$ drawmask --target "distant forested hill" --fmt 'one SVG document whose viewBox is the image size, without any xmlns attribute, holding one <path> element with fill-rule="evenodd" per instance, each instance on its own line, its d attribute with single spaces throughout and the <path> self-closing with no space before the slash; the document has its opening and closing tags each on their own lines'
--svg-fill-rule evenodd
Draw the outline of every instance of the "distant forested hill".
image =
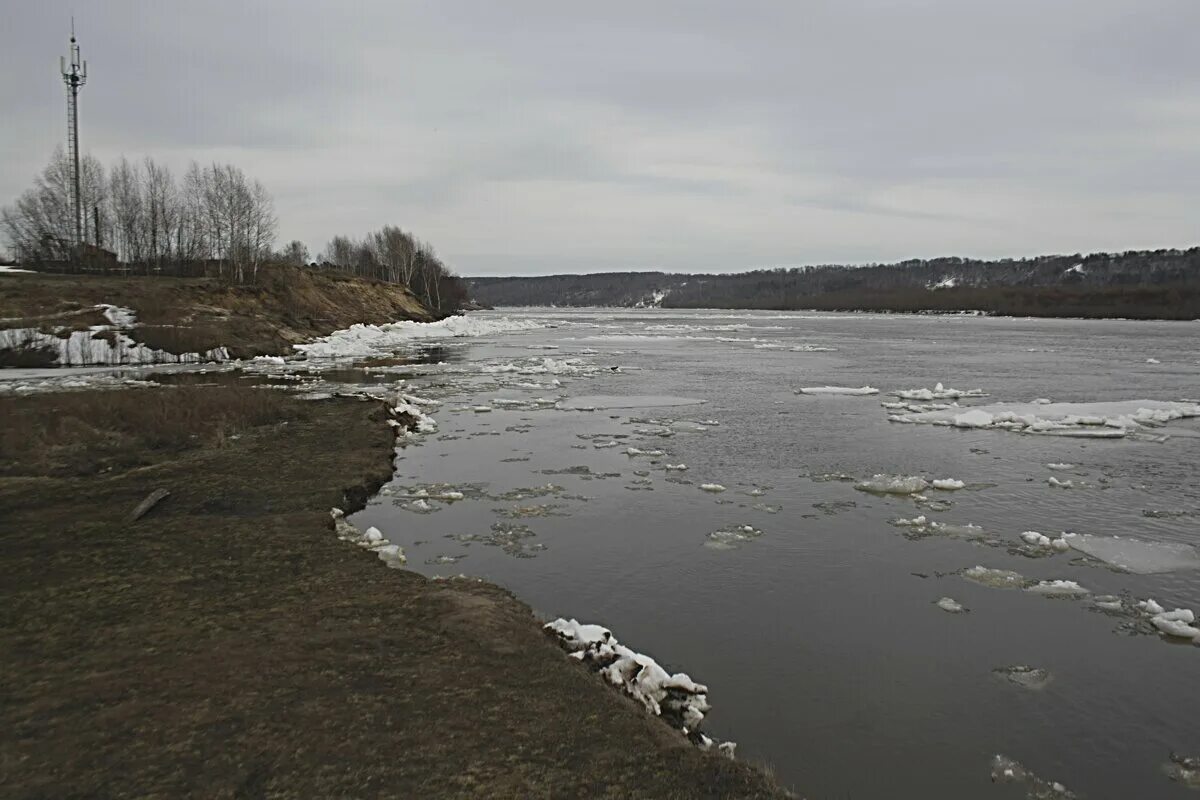
<svg viewBox="0 0 1200 800">
<path fill-rule="evenodd" d="M 537 305 L 580 306 L 660 306 L 668 308 L 710 308 L 923 311 L 979 310 L 992 313 L 1045 316 L 1109 316 L 1189 319 L 1200 318 L 1200 247 L 1188 249 L 1064 255 L 990 261 L 952 257 L 855 267 L 827 265 L 726 274 L 677 274 L 638 272 L 467 279 L 470 295 L 479 303 L 492 306 Z"/>
</svg>

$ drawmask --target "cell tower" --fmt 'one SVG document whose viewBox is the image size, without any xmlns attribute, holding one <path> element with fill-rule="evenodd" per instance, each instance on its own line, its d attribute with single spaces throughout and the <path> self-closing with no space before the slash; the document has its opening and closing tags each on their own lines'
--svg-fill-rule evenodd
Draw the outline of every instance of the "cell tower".
<svg viewBox="0 0 1200 800">
<path fill-rule="evenodd" d="M 80 49 L 76 41 L 73 18 L 72 17 L 70 45 L 70 64 L 68 69 L 67 59 L 60 56 L 60 69 L 68 94 L 68 148 L 73 167 L 73 206 L 75 230 L 75 248 L 79 247 L 83 244 L 82 225 L 82 204 L 80 186 L 80 162 L 78 128 L 78 92 L 87 81 L 87 62 L 81 60 Z"/>
</svg>

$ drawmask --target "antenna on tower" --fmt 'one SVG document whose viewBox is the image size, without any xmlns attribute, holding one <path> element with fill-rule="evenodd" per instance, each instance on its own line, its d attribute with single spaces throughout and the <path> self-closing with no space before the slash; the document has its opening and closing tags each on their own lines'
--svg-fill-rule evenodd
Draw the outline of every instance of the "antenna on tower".
<svg viewBox="0 0 1200 800">
<path fill-rule="evenodd" d="M 80 186 L 80 162 L 78 128 L 78 92 L 87 81 L 87 62 L 81 59 L 80 49 L 75 37 L 74 20 L 72 15 L 71 22 L 71 34 L 69 50 L 69 66 L 66 58 L 60 56 L 60 69 L 68 94 L 68 149 L 73 168 L 73 195 L 72 199 L 74 216 L 74 246 L 78 249 L 83 243 L 83 219 Z"/>
</svg>

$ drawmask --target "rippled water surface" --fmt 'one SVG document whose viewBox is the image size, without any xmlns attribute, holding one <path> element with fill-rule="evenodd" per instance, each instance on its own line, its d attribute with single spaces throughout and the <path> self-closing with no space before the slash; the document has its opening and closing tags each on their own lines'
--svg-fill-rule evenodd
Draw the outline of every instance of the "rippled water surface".
<svg viewBox="0 0 1200 800">
<path fill-rule="evenodd" d="M 1192 545 L 1200 538 L 1200 420 L 1182 420 L 1119 440 L 1078 439 L 888 422 L 888 392 L 943 384 L 987 393 L 959 403 L 1200 398 L 1200 323 L 1177 323 L 813 314 L 532 309 L 504 314 L 544 321 L 550 328 L 443 342 L 441 362 L 406 366 L 405 390 L 442 403 L 430 410 L 440 428 L 402 449 L 395 479 L 353 522 L 380 527 L 423 573 L 479 575 L 507 587 L 542 614 L 604 624 L 629 645 L 710 686 L 712 734 L 739 742 L 739 757 L 771 763 L 781 779 L 809 797 L 897 798 L 1023 797 L 1024 789 L 990 783 L 990 759 L 1000 752 L 1088 797 L 1194 797 L 1163 773 L 1171 751 L 1200 756 L 1200 649 L 1155 635 L 1132 604 L 1143 598 L 1200 611 L 1200 572 L 1188 569 L 1144 576 L 1116 570 L 1078 553 L 1022 553 L 1021 531 L 1072 532 Z M 1028 580 L 1075 580 L 1090 594 L 1065 599 L 982 585 L 958 573 L 975 565 L 1015 571 Z M 854 482 L 880 473 L 959 479 L 966 489 L 925 492 L 926 502 L 857 491 Z M 878 396 L 800 396 L 798 387 L 877 386 Z M 1016 664 L 1049 671 L 1049 682 L 1010 680 Z M 463 500 L 415 504 L 422 493 L 461 492 Z M 1099 610 L 1091 598 L 1109 593 L 1122 599 L 1121 611 Z M 918 529 L 893 523 L 923 515 L 947 527 Z M 934 604 L 946 595 L 970 610 L 951 615 Z"/>
</svg>

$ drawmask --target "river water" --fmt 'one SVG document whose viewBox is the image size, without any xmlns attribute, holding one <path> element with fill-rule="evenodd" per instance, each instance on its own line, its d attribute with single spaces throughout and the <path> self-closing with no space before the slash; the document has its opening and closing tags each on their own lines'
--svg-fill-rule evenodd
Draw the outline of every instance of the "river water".
<svg viewBox="0 0 1200 800">
<path fill-rule="evenodd" d="M 1001 753 L 1078 794 L 1095 798 L 1168 798 L 1192 794 L 1165 773 L 1171 752 L 1200 756 L 1200 648 L 1157 635 L 1133 603 L 1152 596 L 1165 607 L 1200 608 L 1200 571 L 1186 567 L 1139 575 L 1071 551 L 1022 549 L 1022 531 L 1132 537 L 1152 543 L 1195 544 L 1200 537 L 1200 419 L 1181 420 L 1118 439 L 1079 438 L 889 422 L 889 392 L 938 384 L 987 393 L 958 402 L 1170 400 L 1200 397 L 1200 324 L 1184 323 L 754 312 L 527 309 L 480 315 L 533 320 L 543 328 L 441 342 L 437 358 L 379 366 L 371 380 L 404 380 L 405 391 L 442 403 L 428 409 L 440 427 L 402 448 L 394 480 L 352 522 L 376 526 L 407 551 L 410 567 L 429 575 L 476 575 L 507 587 L 542 615 L 604 624 L 627 644 L 708 685 L 713 705 L 705 730 L 739 743 L 738 757 L 770 763 L 781 780 L 809 797 L 904 798 L 1024 797 L 1030 786 L 995 785 L 990 778 L 992 756 Z M 965 489 L 881 497 L 854 487 L 876 473 L 958 479 Z M 961 572 L 975 565 L 1018 572 L 1026 580 L 1007 590 L 968 580 Z M 1047 598 L 1021 588 L 1037 580 L 1077 581 L 1089 594 Z M 876 396 L 803 396 L 796 389 L 824 385 L 879 388 Z M 1032 688 L 995 671 L 1016 664 L 1048 671 Z M 934 603 L 950 596 L 970 611 L 952 615 Z M 922 528 L 895 524 L 921 515 L 946 527 Z M 448 491 L 463 492 L 462 501 L 416 501 Z M 1117 595 L 1117 607 L 1096 607 L 1097 595 Z"/>
</svg>

